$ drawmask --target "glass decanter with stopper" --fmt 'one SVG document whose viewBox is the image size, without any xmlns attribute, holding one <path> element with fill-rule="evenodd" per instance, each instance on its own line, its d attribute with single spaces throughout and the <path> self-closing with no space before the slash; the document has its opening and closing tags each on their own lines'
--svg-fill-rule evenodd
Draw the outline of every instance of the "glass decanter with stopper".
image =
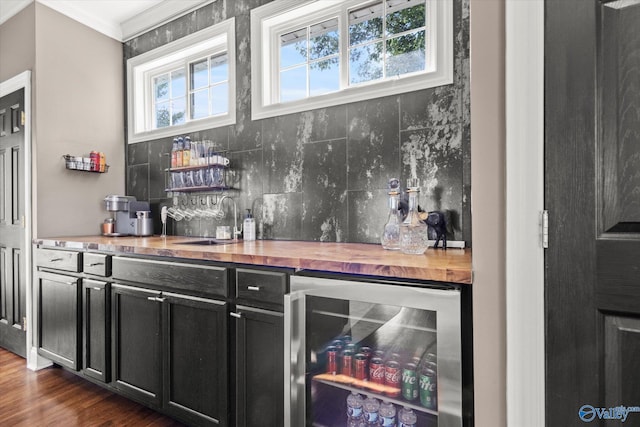
<svg viewBox="0 0 640 427">
<path fill-rule="evenodd" d="M 398 178 L 393 178 L 389 180 L 389 212 L 388 219 L 384 227 L 381 237 L 381 243 L 383 248 L 389 250 L 400 250 L 400 226 L 402 222 L 402 217 L 399 208 L 399 190 L 400 184 Z"/>
<path fill-rule="evenodd" d="M 419 180 L 416 178 L 410 178 L 407 183 L 407 191 L 409 198 L 409 210 L 407 215 L 400 228 L 400 247 L 403 253 L 408 254 L 422 254 L 426 251 L 428 244 L 428 236 L 427 225 L 420 219 L 418 210 Z"/>
</svg>

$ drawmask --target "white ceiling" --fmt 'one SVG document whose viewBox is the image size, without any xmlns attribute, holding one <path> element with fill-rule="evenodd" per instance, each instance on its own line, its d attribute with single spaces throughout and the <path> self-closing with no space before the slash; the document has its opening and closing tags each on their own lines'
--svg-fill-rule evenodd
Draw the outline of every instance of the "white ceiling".
<svg viewBox="0 0 640 427">
<path fill-rule="evenodd" d="M 165 20 L 179 15 L 197 6 L 207 2 L 206 0 L 35 0 L 57 11 L 106 35 L 120 41 L 128 39 L 137 31 L 151 28 Z M 34 1 L 30 0 L 0 0 L 0 24 L 7 20 Z M 126 24 L 131 22 L 135 22 L 137 28 L 133 29 Z M 148 14 L 150 19 L 142 19 Z"/>
</svg>

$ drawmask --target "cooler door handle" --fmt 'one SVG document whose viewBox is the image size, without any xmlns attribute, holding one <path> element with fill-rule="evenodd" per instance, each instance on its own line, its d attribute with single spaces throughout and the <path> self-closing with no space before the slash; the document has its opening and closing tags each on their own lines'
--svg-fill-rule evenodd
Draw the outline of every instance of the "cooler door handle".
<svg viewBox="0 0 640 427">
<path fill-rule="evenodd" d="M 231 312 L 229 313 L 231 317 L 238 318 L 238 319 L 242 318 L 242 317 L 241 313 Z"/>
<path fill-rule="evenodd" d="M 259 286 L 247 286 L 247 289 L 251 291 L 260 291 L 261 289 L 261 287 Z"/>
</svg>

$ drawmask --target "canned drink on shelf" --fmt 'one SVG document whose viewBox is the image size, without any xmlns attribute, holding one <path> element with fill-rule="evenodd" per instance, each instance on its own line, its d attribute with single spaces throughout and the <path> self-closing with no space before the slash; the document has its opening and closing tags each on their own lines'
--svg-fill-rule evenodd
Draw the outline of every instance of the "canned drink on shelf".
<svg viewBox="0 0 640 427">
<path fill-rule="evenodd" d="M 412 363 L 408 363 L 404 365 L 402 372 L 402 394 L 403 398 L 409 401 L 412 401 L 417 399 L 419 395 L 418 381 L 417 376 L 417 368 L 416 364 Z"/>
<path fill-rule="evenodd" d="M 366 346 L 362 346 L 360 349 L 360 353 L 361 353 L 368 357 L 366 358 L 371 358 L 373 352 L 371 348 L 371 347 Z"/>
<path fill-rule="evenodd" d="M 336 374 L 338 370 L 338 363 L 337 359 L 338 349 L 334 346 L 328 346 L 326 349 L 327 363 L 327 367 L 326 372 L 332 374 Z"/>
<path fill-rule="evenodd" d="M 435 364 L 437 364 L 437 358 L 436 354 L 432 353 L 427 353 L 425 356 L 425 361 L 428 362 Z"/>
<path fill-rule="evenodd" d="M 385 383 L 390 389 L 385 393 L 391 397 L 399 397 L 401 390 L 401 371 L 399 362 L 395 360 L 389 360 L 385 366 Z"/>
<path fill-rule="evenodd" d="M 350 351 L 352 351 L 354 354 L 358 352 L 358 348 L 357 344 L 351 343 L 349 343 L 345 345 L 344 349 Z"/>
<path fill-rule="evenodd" d="M 367 363 L 368 359 L 366 355 L 362 353 L 359 353 L 354 356 L 354 363 L 355 377 L 356 379 L 366 381 L 368 378 L 368 370 Z"/>
<path fill-rule="evenodd" d="M 369 381 L 379 384 L 385 384 L 385 367 L 381 358 L 375 357 L 370 360 L 369 367 Z"/>
<path fill-rule="evenodd" d="M 421 405 L 428 409 L 437 410 L 437 377 L 434 371 L 425 367 L 420 371 L 419 378 L 419 392 Z"/>
<path fill-rule="evenodd" d="M 342 354 L 342 366 L 341 373 L 344 375 L 352 377 L 354 376 L 353 371 L 353 356 L 354 356 L 353 352 L 345 350 Z"/>
<path fill-rule="evenodd" d="M 346 345 L 352 343 L 352 336 L 347 334 L 348 335 L 344 335 L 339 339 L 342 340 L 345 344 Z"/>
<path fill-rule="evenodd" d="M 381 350 L 378 349 L 373 352 L 373 357 L 380 358 L 384 360 L 385 354 L 386 353 L 382 350 Z"/>
<path fill-rule="evenodd" d="M 341 351 L 343 350 L 345 345 L 343 341 L 338 339 L 333 341 L 332 341 L 330 345 L 337 347 L 339 351 Z"/>
</svg>

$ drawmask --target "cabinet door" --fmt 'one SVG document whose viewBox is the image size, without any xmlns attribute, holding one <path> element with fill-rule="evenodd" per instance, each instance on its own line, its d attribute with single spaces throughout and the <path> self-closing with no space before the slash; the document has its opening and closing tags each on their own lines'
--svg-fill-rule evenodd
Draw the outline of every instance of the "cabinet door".
<svg viewBox="0 0 640 427">
<path fill-rule="evenodd" d="M 83 323 L 83 354 L 84 366 L 83 371 L 85 375 L 104 382 L 110 382 L 110 310 L 109 283 L 88 279 L 84 279 L 82 287 Z"/>
<path fill-rule="evenodd" d="M 244 306 L 237 306 L 237 313 L 233 313 L 237 320 L 236 344 L 237 374 L 236 418 L 238 427 L 282 427 L 284 423 L 284 337 L 283 314 Z"/>
<path fill-rule="evenodd" d="M 164 308 L 164 400 L 164 410 L 192 425 L 212 425 L 227 426 L 228 402 L 227 398 L 228 374 L 227 354 L 228 348 L 227 319 L 227 304 L 223 302 L 163 292 Z"/>
<path fill-rule="evenodd" d="M 161 402 L 161 307 L 160 293 L 139 288 L 112 284 L 112 350 L 114 386 L 125 394 L 148 404 L 159 406 Z"/>
<path fill-rule="evenodd" d="M 81 336 L 80 331 L 80 289 L 81 279 L 74 277 L 51 273 L 39 272 L 38 277 L 39 294 L 38 307 L 38 321 L 39 325 L 38 342 L 38 353 L 58 364 L 66 366 L 75 370 L 79 370 Z"/>
</svg>

